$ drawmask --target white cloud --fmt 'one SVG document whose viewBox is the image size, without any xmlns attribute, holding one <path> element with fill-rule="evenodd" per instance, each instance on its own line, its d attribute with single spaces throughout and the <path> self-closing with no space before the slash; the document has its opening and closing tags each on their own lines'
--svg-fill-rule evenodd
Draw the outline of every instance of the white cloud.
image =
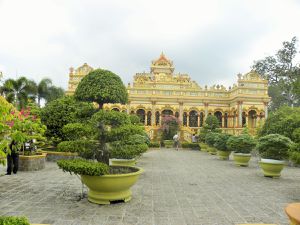
<svg viewBox="0 0 300 225">
<path fill-rule="evenodd" d="M 188 0 L 184 1 L 134 0 L 127 1 L 115 0 L 108 1 L 92 0 L 83 1 L 77 0 L 1 0 L 0 5 L 0 68 L 6 77 L 15 77 L 16 71 L 20 75 L 24 75 L 37 80 L 47 76 L 53 79 L 54 83 L 66 88 L 68 79 L 68 68 L 72 66 L 77 67 L 86 62 L 93 66 L 110 69 L 120 75 L 125 83 L 131 81 L 134 73 L 149 70 L 150 61 L 164 51 L 169 58 L 173 59 L 176 67 L 176 71 L 188 73 L 202 85 L 218 83 L 228 85 L 235 81 L 237 72 L 247 72 L 253 61 L 274 53 L 280 47 L 282 42 L 296 36 L 300 37 L 300 28 L 297 23 L 300 19 L 300 5 L 297 0 L 232 0 L 224 1 L 220 0 L 204 1 Z"/>
</svg>

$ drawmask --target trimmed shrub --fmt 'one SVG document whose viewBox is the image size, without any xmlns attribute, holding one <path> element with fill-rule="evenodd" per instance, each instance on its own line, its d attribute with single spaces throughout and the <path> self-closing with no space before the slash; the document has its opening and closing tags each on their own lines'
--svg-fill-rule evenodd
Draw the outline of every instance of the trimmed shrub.
<svg viewBox="0 0 300 225">
<path fill-rule="evenodd" d="M 30 225 L 30 224 L 27 218 L 23 217 L 7 216 L 0 216 L 0 225 Z"/>
<path fill-rule="evenodd" d="M 92 133 L 92 129 L 89 125 L 80 123 L 69 123 L 63 127 L 62 131 L 64 135 L 65 140 L 70 140 L 68 141 L 81 139 L 85 138 L 88 138 Z"/>
<path fill-rule="evenodd" d="M 210 132 L 206 134 L 205 139 L 206 144 L 207 144 L 211 147 L 213 147 L 215 142 L 216 137 L 220 134 L 219 133 L 211 132 Z"/>
<path fill-rule="evenodd" d="M 298 151 L 294 151 L 289 153 L 289 158 L 294 164 L 299 165 L 300 165 L 300 152 Z"/>
<path fill-rule="evenodd" d="M 141 155 L 142 153 L 146 152 L 148 148 L 147 144 L 143 143 L 145 144 L 127 145 L 122 144 L 124 143 L 118 142 L 113 142 L 112 144 L 111 142 L 110 158 L 125 159 L 132 159 L 136 157 Z"/>
<path fill-rule="evenodd" d="M 184 141 L 181 145 L 182 148 L 189 148 L 195 150 L 200 150 L 200 148 L 199 143 L 185 142 Z"/>
<path fill-rule="evenodd" d="M 158 142 L 150 142 L 149 147 L 152 148 L 159 148 L 160 147 L 160 143 Z"/>
<path fill-rule="evenodd" d="M 230 136 L 226 143 L 227 147 L 230 151 L 234 151 L 235 153 L 239 153 L 248 154 L 255 148 L 256 144 L 256 142 L 253 137 L 247 134 L 243 134 L 238 136 Z"/>
<path fill-rule="evenodd" d="M 223 133 L 219 133 L 215 138 L 215 140 L 214 147 L 221 151 L 230 151 L 232 150 L 228 149 L 226 144 L 228 139 L 229 139 L 231 135 Z"/>
<path fill-rule="evenodd" d="M 264 158 L 278 160 L 282 160 L 287 158 L 288 156 L 288 152 L 290 148 L 292 143 L 290 139 L 289 138 L 279 134 L 270 134 L 263 137 L 259 138 L 257 146 L 257 150 L 259 151 L 261 157 Z"/>
<path fill-rule="evenodd" d="M 96 147 L 97 149 L 97 144 L 95 141 L 87 140 L 78 140 L 74 141 L 64 141 L 58 144 L 57 149 L 57 151 L 64 152 L 77 152 L 79 156 L 88 159 L 93 157 L 93 151 Z"/>
<path fill-rule="evenodd" d="M 61 169 L 65 172 L 68 172 L 81 175 L 98 176 L 109 174 L 109 166 L 103 163 L 82 159 L 72 159 L 70 160 L 58 160 L 57 163 L 60 169 Z"/>
<path fill-rule="evenodd" d="M 98 112 L 93 115 L 91 120 L 93 124 L 97 126 L 99 122 L 105 122 L 103 123 L 107 126 L 111 126 L 113 128 L 118 127 L 123 125 L 127 125 L 131 123 L 130 118 L 130 116 L 125 113 L 117 111 L 109 111 L 99 110 Z"/>
</svg>

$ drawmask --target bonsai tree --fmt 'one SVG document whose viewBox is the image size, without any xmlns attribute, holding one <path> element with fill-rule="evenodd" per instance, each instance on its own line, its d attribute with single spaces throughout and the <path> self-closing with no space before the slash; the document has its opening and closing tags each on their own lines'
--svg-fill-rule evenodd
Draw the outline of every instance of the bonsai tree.
<svg viewBox="0 0 300 225">
<path fill-rule="evenodd" d="M 226 146 L 227 141 L 230 137 L 231 135 L 223 133 L 221 133 L 217 135 L 216 136 L 214 140 L 214 147 L 221 151 L 230 151 L 232 150 L 228 149 L 227 144 Z"/>
<path fill-rule="evenodd" d="M 279 134 L 270 134 L 263 137 L 259 138 L 257 146 L 257 150 L 258 150 L 260 155 L 262 158 L 278 160 L 282 160 L 287 158 L 288 156 L 288 151 L 290 148 L 292 143 L 290 139 L 289 138 Z"/>
<path fill-rule="evenodd" d="M 207 133 L 205 137 L 205 141 L 210 147 L 214 147 L 215 141 L 217 137 L 219 134 L 220 133 L 210 132 L 208 133 Z"/>
<path fill-rule="evenodd" d="M 120 77 L 113 73 L 107 70 L 96 69 L 84 77 L 80 82 L 77 87 L 74 95 L 77 100 L 91 102 L 95 102 L 99 104 L 99 109 L 102 109 L 104 103 L 118 103 L 125 104 L 127 101 L 128 95 L 125 87 Z"/>
<path fill-rule="evenodd" d="M 290 150 L 289 151 L 289 157 L 292 162 L 297 165 L 299 165 L 300 163 L 300 128 L 296 128 L 293 132 L 292 136 L 294 141 L 294 142 L 291 146 Z"/>
<path fill-rule="evenodd" d="M 247 134 L 241 134 L 243 135 L 236 136 L 232 136 L 228 139 L 226 143 L 227 149 L 236 153 L 241 153 L 248 154 L 255 148 L 256 144 L 256 142 L 253 137 Z"/>
<path fill-rule="evenodd" d="M 200 129 L 199 137 L 201 142 L 205 142 L 206 133 L 207 135 L 210 132 L 220 133 L 222 131 L 218 128 L 220 127 L 218 118 L 216 116 L 212 115 L 208 115 L 205 121 L 203 128 Z"/>
</svg>

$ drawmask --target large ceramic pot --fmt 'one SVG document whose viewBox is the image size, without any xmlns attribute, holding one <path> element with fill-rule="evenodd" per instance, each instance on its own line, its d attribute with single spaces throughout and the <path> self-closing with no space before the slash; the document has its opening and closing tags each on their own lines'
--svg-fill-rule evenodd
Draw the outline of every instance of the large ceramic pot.
<svg viewBox="0 0 300 225">
<path fill-rule="evenodd" d="M 136 182 L 143 170 L 142 168 L 134 167 L 129 167 L 134 171 L 129 173 L 123 174 L 112 174 L 100 176 L 95 176 L 81 175 L 81 179 L 84 184 L 89 188 L 88 195 L 88 201 L 98 204 L 109 204 L 114 201 L 122 201 L 126 202 L 132 199 L 132 193 L 130 189 Z"/>
<path fill-rule="evenodd" d="M 209 146 L 208 149 L 209 154 L 214 155 L 218 154 L 217 153 L 217 152 L 216 148 L 212 147 Z"/>
<path fill-rule="evenodd" d="M 109 164 L 112 166 L 135 166 L 137 161 L 136 159 L 116 159 L 114 158 L 109 160 Z"/>
<path fill-rule="evenodd" d="M 208 151 L 208 147 L 207 144 L 203 143 L 199 143 L 200 149 L 200 151 L 207 152 Z"/>
<path fill-rule="evenodd" d="M 234 158 L 235 165 L 239 166 L 243 166 L 247 167 L 249 164 L 249 162 L 251 158 L 251 154 L 239 153 L 234 153 L 233 156 L 233 160 Z"/>
<path fill-rule="evenodd" d="M 261 162 L 260 160 L 259 164 L 263 171 L 265 177 L 270 177 L 277 178 L 281 176 L 281 172 L 284 167 L 285 164 L 284 161 L 279 160 L 267 159 L 261 159 Z"/>
<path fill-rule="evenodd" d="M 231 151 L 222 151 L 218 150 L 217 153 L 220 159 L 224 160 L 228 160 L 231 153 Z"/>
</svg>

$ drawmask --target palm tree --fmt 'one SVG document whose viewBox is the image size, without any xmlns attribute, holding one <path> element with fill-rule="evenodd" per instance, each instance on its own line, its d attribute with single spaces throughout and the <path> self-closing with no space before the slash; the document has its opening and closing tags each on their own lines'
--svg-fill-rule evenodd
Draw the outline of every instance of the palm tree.
<svg viewBox="0 0 300 225">
<path fill-rule="evenodd" d="M 51 86 L 49 89 L 48 94 L 45 99 L 47 103 L 48 102 L 49 102 L 59 98 L 63 97 L 65 93 L 64 89 L 60 88 L 61 87 Z"/>
<path fill-rule="evenodd" d="M 51 79 L 45 78 L 43 79 L 38 83 L 37 88 L 37 98 L 39 108 L 40 106 L 41 99 L 45 99 L 46 100 L 48 95 L 50 94 L 50 90 L 52 86 L 52 82 Z"/>
<path fill-rule="evenodd" d="M 37 86 L 35 82 L 24 77 L 19 77 L 21 78 L 15 79 L 17 80 L 11 79 L 6 80 L 1 88 L 1 92 L 5 97 L 7 101 L 15 105 L 16 108 L 20 109 L 26 106 L 28 101 L 28 99 L 35 99 L 35 98 L 37 91 Z"/>
</svg>

